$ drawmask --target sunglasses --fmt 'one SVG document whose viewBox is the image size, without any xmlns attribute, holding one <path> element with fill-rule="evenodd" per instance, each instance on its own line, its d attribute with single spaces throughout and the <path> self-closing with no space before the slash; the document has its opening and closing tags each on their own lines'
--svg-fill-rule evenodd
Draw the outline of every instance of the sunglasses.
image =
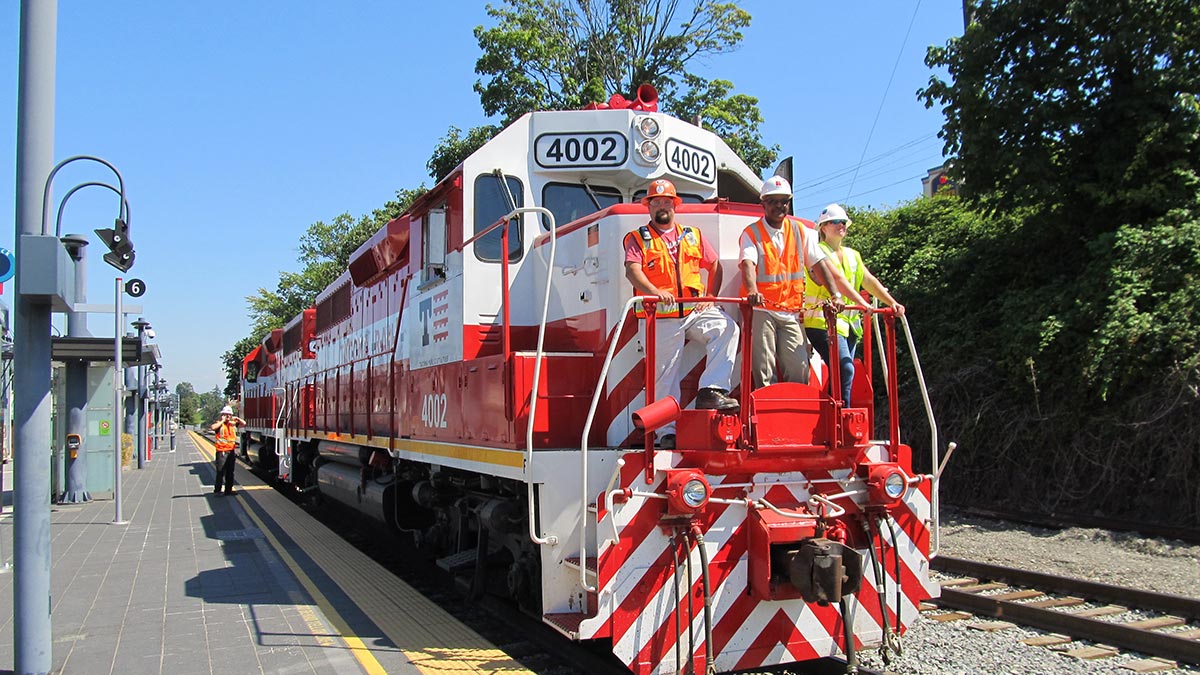
<svg viewBox="0 0 1200 675">
<path fill-rule="evenodd" d="M 791 200 L 788 198 L 770 198 L 761 200 L 766 204 L 777 206 L 786 206 Z"/>
<path fill-rule="evenodd" d="M 827 224 L 837 226 L 848 226 L 848 220 L 829 220 L 824 223 Z"/>
</svg>

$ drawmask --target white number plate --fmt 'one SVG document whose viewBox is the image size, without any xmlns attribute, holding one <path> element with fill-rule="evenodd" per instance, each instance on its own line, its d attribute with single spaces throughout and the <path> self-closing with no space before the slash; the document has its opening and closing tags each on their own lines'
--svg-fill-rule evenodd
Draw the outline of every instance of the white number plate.
<svg viewBox="0 0 1200 675">
<path fill-rule="evenodd" d="M 427 394 L 423 397 L 421 419 L 426 427 L 435 428 L 447 428 L 447 423 L 446 419 L 447 411 L 447 397 L 445 393 L 439 394 Z"/>
<path fill-rule="evenodd" d="M 547 133 L 538 136 L 535 142 L 535 158 L 539 166 L 547 168 L 620 166 L 625 163 L 628 150 L 627 141 L 624 135 L 614 132 Z"/>
<path fill-rule="evenodd" d="M 668 167 L 672 172 L 708 183 L 715 183 L 716 171 L 716 164 L 714 155 L 710 152 L 696 147 L 675 139 L 667 139 L 665 146 L 665 151 Z"/>
</svg>

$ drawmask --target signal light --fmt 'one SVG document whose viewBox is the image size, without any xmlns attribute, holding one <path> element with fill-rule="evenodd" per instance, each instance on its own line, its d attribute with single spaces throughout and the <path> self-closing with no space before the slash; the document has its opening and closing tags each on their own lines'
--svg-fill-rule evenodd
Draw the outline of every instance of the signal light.
<svg viewBox="0 0 1200 675">
<path fill-rule="evenodd" d="M 103 228 L 94 230 L 111 253 L 104 254 L 103 259 L 109 264 L 123 272 L 128 271 L 134 263 L 135 253 L 133 245 L 129 235 L 129 225 L 120 218 L 116 218 L 113 228 Z"/>
<path fill-rule="evenodd" d="M 121 254 L 114 252 L 110 252 L 103 255 L 103 260 L 110 265 L 123 272 L 127 272 L 134 264 L 135 252 L 131 251 L 128 253 Z"/>
</svg>

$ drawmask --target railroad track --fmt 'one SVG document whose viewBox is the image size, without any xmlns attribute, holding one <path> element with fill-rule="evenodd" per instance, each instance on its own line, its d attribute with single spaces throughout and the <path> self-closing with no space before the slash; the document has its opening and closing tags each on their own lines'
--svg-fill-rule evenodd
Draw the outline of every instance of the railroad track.
<svg viewBox="0 0 1200 675">
<path fill-rule="evenodd" d="M 1200 599 L 1145 591 L 943 556 L 932 561 L 932 569 L 961 578 L 942 582 L 941 598 L 936 602 L 940 607 L 1005 620 L 1046 631 L 1052 635 L 1031 639 L 1026 643 L 1048 645 L 1084 640 L 1175 662 L 1200 664 Z M 1087 654 L 1096 657 L 1118 653 L 1102 646 Z"/>
</svg>

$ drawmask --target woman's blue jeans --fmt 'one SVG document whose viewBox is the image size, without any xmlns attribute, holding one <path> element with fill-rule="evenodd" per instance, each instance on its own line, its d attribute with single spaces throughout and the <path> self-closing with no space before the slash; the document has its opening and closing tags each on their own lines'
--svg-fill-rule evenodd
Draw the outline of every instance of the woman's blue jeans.
<svg viewBox="0 0 1200 675">
<path fill-rule="evenodd" d="M 859 337 L 853 333 L 848 337 L 838 336 L 838 348 L 840 364 L 841 392 L 844 405 L 849 407 L 852 387 L 855 371 L 854 359 Z M 830 359 L 829 349 L 826 331 L 822 329 L 806 328 L 806 336 L 814 348 L 821 356 L 827 367 L 829 367 Z"/>
</svg>

